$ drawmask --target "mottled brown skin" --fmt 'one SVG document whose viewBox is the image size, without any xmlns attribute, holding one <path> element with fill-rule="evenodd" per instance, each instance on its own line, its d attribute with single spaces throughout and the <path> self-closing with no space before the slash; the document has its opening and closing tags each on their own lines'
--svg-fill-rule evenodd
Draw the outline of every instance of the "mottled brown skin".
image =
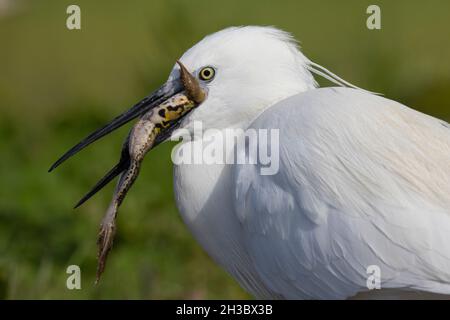
<svg viewBox="0 0 450 320">
<path fill-rule="evenodd" d="M 110 250 L 111 250 L 116 229 L 116 218 L 118 209 L 132 185 L 138 176 L 141 163 L 145 155 L 152 147 L 158 134 L 164 129 L 170 126 L 171 122 L 179 118 L 196 106 L 196 103 L 188 97 L 187 93 L 180 93 L 175 95 L 157 107 L 144 114 L 138 121 L 132 129 L 129 135 L 129 148 L 130 162 L 128 168 L 124 171 L 119 180 L 109 207 L 101 223 L 97 243 L 99 247 L 98 254 L 97 283 L 104 270 L 107 257 Z"/>
<path fill-rule="evenodd" d="M 112 247 L 116 228 L 115 221 L 118 209 L 139 173 L 140 165 L 146 153 L 151 149 L 168 138 L 173 131 L 181 124 L 182 117 L 204 101 L 207 93 L 202 87 L 200 83 L 187 69 L 181 62 L 177 61 L 180 68 L 180 78 L 167 83 L 159 89 L 136 104 L 127 111 L 115 118 L 109 123 L 93 132 L 66 152 L 50 167 L 49 172 L 74 155 L 89 145 L 130 121 L 141 115 L 141 117 L 128 135 L 122 147 L 120 159 L 118 163 L 102 177 L 92 189 L 80 199 L 75 208 L 83 204 L 116 177 L 121 174 L 109 207 L 101 223 L 98 238 L 98 263 L 96 284 L 103 272 L 108 254 Z M 179 93 L 181 81 L 184 91 Z M 168 99 L 162 103 L 159 102 L 163 99 Z"/>
<path fill-rule="evenodd" d="M 198 104 L 204 101 L 206 97 L 205 91 L 201 88 L 200 84 L 196 78 L 192 75 L 180 61 L 176 61 L 180 68 L 180 77 L 186 92 L 187 97 Z"/>
</svg>

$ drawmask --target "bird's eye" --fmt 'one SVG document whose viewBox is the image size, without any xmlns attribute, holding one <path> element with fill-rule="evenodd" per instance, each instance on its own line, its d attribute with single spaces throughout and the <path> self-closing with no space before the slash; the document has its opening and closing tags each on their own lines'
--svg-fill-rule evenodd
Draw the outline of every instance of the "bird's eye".
<svg viewBox="0 0 450 320">
<path fill-rule="evenodd" d="M 201 69 L 199 73 L 199 77 L 201 80 L 208 81 L 213 79 L 215 75 L 215 71 L 214 68 L 210 67 L 205 67 Z"/>
</svg>

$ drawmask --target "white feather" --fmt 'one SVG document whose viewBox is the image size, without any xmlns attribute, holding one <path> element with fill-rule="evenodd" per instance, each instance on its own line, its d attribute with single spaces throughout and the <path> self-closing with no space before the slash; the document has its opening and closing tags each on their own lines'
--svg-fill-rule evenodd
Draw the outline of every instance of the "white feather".
<svg viewBox="0 0 450 320">
<path fill-rule="evenodd" d="M 287 298 L 346 298 L 366 290 L 367 266 L 376 265 L 381 269 L 381 288 L 404 288 L 450 294 L 450 130 L 440 121 L 417 112 L 393 101 L 351 89 L 328 88 L 311 91 L 286 99 L 264 112 L 250 127 L 257 128 L 280 128 L 280 172 L 274 176 L 259 175 L 259 166 L 243 165 L 233 167 L 235 195 L 235 211 L 242 225 L 246 248 L 266 286 Z"/>
</svg>

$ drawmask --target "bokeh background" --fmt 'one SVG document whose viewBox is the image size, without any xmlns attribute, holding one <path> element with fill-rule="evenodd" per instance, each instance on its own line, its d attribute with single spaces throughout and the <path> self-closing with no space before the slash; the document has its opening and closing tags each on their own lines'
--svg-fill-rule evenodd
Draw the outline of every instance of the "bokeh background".
<svg viewBox="0 0 450 320">
<path fill-rule="evenodd" d="M 191 298 L 249 298 L 230 277 L 214 264 L 195 242 L 183 224 L 174 205 L 170 156 L 171 144 L 162 145 L 148 155 L 139 178 L 120 210 L 118 232 L 105 274 L 97 287 L 93 285 L 96 266 L 96 238 L 98 225 L 112 194 L 112 184 L 78 210 L 71 209 L 77 200 L 117 161 L 122 141 L 129 127 L 123 128 L 87 149 L 51 174 L 46 173 L 49 165 L 69 147 L 153 90 L 164 81 L 177 58 L 205 35 L 232 25 L 273 25 L 291 32 L 300 40 L 306 55 L 354 84 L 385 95 L 417 109 L 445 120 L 450 121 L 450 1 L 274 1 L 252 0 L 202 1 L 196 0 L 174 1 L 86 1 L 50 1 L 0 0 L 0 299 L 46 299 L 115 298 L 138 299 Z M 371 31 L 366 28 L 366 7 L 374 3 L 380 5 L 382 12 L 382 30 Z M 69 4 L 78 4 L 81 8 L 82 31 L 69 31 L 66 27 L 66 9 Z M 82 290 L 66 290 L 66 267 L 72 264 L 80 265 L 82 272 Z"/>
</svg>

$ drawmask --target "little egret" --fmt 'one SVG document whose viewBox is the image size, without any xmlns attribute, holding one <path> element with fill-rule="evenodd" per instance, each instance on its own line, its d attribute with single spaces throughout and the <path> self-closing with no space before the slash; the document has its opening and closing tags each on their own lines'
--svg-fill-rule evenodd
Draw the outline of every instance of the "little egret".
<svg viewBox="0 0 450 320">
<path fill-rule="evenodd" d="M 174 164 L 174 189 L 177 206 L 186 225 L 207 253 L 239 282 L 242 287 L 258 298 L 314 299 L 439 297 L 450 295 L 450 128 L 448 123 L 354 86 L 304 56 L 291 36 L 275 27 L 230 27 L 208 36 L 186 52 L 175 65 L 166 84 L 110 123 L 92 134 L 66 153 L 51 169 L 89 144 L 136 117 L 140 119 L 126 140 L 119 163 L 81 200 L 81 204 L 115 177 L 122 174 L 99 236 L 99 275 L 103 270 L 106 256 L 112 244 L 117 209 L 138 173 L 140 163 L 147 151 L 182 130 L 193 133 L 196 122 L 200 122 L 204 130 L 213 129 L 216 136 L 231 128 L 245 130 L 278 130 L 278 140 L 265 139 L 269 148 L 278 158 L 277 171 L 272 174 L 261 174 L 262 161 L 236 162 L 184 162 Z M 224 142 L 206 135 L 182 140 L 176 150 L 188 150 L 203 141 L 209 146 Z M 324 76 L 338 87 L 319 88 L 312 74 Z"/>
</svg>

